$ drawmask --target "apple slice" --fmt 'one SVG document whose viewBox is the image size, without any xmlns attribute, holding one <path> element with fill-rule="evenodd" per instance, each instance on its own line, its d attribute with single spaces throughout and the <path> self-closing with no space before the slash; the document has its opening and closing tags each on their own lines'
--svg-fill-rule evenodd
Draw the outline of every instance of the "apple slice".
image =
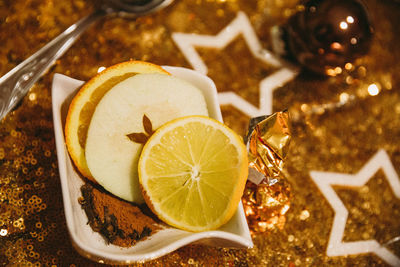
<svg viewBox="0 0 400 267">
<path fill-rule="evenodd" d="M 151 132 L 170 120 L 180 117 L 192 115 L 208 115 L 205 99 L 200 90 L 189 83 L 173 76 L 154 73 L 150 74 L 138 74 L 119 83 L 106 93 L 97 105 L 90 123 L 86 140 L 85 155 L 88 167 L 95 180 L 109 192 L 125 200 L 138 203 L 144 203 L 139 184 L 137 164 L 144 142 Z"/>
</svg>

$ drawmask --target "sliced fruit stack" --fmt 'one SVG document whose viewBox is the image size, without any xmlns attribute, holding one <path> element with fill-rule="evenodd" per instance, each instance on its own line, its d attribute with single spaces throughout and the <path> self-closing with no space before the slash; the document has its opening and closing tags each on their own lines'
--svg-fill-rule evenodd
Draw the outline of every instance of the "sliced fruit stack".
<svg viewBox="0 0 400 267">
<path fill-rule="evenodd" d="M 206 102 L 200 90 L 189 83 L 171 75 L 159 66 L 141 61 L 129 61 L 112 66 L 101 72 L 85 84 L 76 95 L 70 105 L 65 126 L 65 137 L 68 150 L 72 160 L 82 175 L 90 180 L 99 184 L 111 193 L 122 199 L 139 204 L 145 202 L 160 219 L 173 226 L 192 231 L 202 231 L 217 228 L 228 221 L 236 210 L 242 194 L 247 176 L 247 153 L 241 138 L 225 125 L 208 117 Z"/>
</svg>

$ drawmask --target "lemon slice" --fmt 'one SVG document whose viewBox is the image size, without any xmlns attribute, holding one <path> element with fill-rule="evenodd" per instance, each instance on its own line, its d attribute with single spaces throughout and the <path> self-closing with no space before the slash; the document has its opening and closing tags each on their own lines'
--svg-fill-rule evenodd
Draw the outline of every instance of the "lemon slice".
<svg viewBox="0 0 400 267">
<path fill-rule="evenodd" d="M 122 81 L 139 73 L 159 73 L 168 75 L 169 73 L 157 65 L 146 62 L 138 61 L 128 61 L 111 66 L 101 72 L 85 83 L 74 97 L 69 107 L 65 127 L 65 138 L 68 151 L 75 165 L 82 175 L 91 180 L 95 181 L 87 165 L 85 155 L 85 146 L 88 129 L 92 116 L 97 105 L 104 95 L 107 92 L 114 86 Z"/>
<path fill-rule="evenodd" d="M 232 217 L 236 210 L 244 189 L 248 171 L 248 165 L 247 152 L 242 140 L 235 132 L 220 122 L 205 116 L 189 116 L 174 120 L 161 126 L 152 136 L 144 146 L 138 163 L 139 179 L 145 200 L 147 204 L 160 219 L 169 224 L 181 229 L 198 232 L 217 228 L 224 224 Z"/>
</svg>

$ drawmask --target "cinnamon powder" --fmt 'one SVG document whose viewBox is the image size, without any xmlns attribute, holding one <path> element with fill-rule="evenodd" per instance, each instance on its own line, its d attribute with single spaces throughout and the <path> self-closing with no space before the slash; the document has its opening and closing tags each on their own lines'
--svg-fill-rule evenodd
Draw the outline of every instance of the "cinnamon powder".
<svg viewBox="0 0 400 267">
<path fill-rule="evenodd" d="M 146 238 L 161 229 L 161 224 L 153 214 L 149 210 L 146 206 L 137 206 L 116 197 L 101 189 L 95 187 L 88 182 L 81 187 L 82 197 L 78 200 L 88 216 L 88 223 L 94 231 L 98 232 L 104 237 L 107 242 L 118 246 L 127 247 L 133 246 L 137 242 Z"/>
</svg>

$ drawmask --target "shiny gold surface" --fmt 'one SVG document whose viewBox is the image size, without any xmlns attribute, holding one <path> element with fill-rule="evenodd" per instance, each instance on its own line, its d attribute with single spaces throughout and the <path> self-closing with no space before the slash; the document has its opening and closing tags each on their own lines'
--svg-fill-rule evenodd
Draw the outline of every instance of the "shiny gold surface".
<svg viewBox="0 0 400 267">
<path fill-rule="evenodd" d="M 273 111 L 289 109 L 292 119 L 292 139 L 285 166 L 285 175 L 291 185 L 292 200 L 284 228 L 253 235 L 254 249 L 237 250 L 190 245 L 147 264 L 151 265 L 174 265 L 245 266 L 250 265 L 285 266 L 387 266 L 385 262 L 374 254 L 328 257 L 326 251 L 334 213 L 328 202 L 308 174 L 313 170 L 356 174 L 379 149 L 385 149 L 396 171 L 400 175 L 400 31 L 400 3 L 394 0 L 365 0 L 375 24 L 375 36 L 369 53 L 344 69 L 334 69 L 336 76 L 324 79 L 302 74 L 273 92 Z M 174 32 L 179 32 L 215 35 L 233 20 L 240 9 L 247 14 L 264 48 L 271 48 L 269 31 L 272 26 L 282 23 L 296 10 L 301 10 L 296 1 L 263 0 L 259 1 L 233 0 L 178 0 L 161 12 L 133 21 L 120 18 L 103 19 L 90 28 L 31 90 L 20 105 L 0 123 L 0 265 L 40 266 L 45 265 L 72 266 L 96 265 L 78 254 L 71 245 L 65 223 L 54 141 L 51 105 L 51 81 L 54 73 L 61 73 L 85 81 L 95 74 L 98 68 L 131 59 L 145 60 L 164 65 L 191 67 L 170 36 Z M 54 1 L 50 0 L 2 0 L 0 4 L 0 75 L 4 74 L 79 19 L 93 11 L 92 2 L 79 0 Z M 395 197 L 382 171 L 378 171 L 367 184 L 359 188 L 333 187 L 349 212 L 343 242 L 374 239 L 383 244 L 400 235 L 400 200 Z M 243 40 L 240 36 L 223 49 L 199 48 L 199 52 L 209 69 L 208 75 L 215 81 L 219 91 L 233 91 L 254 105 L 259 103 L 259 82 L 277 69 L 253 57 Z M 243 136 L 246 132 L 248 117 L 231 106 L 222 106 L 225 122 Z M 400 258 L 400 241 L 385 246 Z"/>
<path fill-rule="evenodd" d="M 290 186 L 287 182 L 283 174 L 284 161 L 289 150 L 290 140 L 291 137 L 289 123 L 290 123 L 288 111 L 277 112 L 269 116 L 263 116 L 256 118 L 252 118 L 249 123 L 249 130 L 246 140 L 248 149 L 249 163 L 249 172 L 248 179 L 242 199 L 243 206 L 250 230 L 253 234 L 257 232 L 263 232 L 276 228 L 283 229 L 286 218 L 286 213 L 290 207 Z"/>
</svg>

